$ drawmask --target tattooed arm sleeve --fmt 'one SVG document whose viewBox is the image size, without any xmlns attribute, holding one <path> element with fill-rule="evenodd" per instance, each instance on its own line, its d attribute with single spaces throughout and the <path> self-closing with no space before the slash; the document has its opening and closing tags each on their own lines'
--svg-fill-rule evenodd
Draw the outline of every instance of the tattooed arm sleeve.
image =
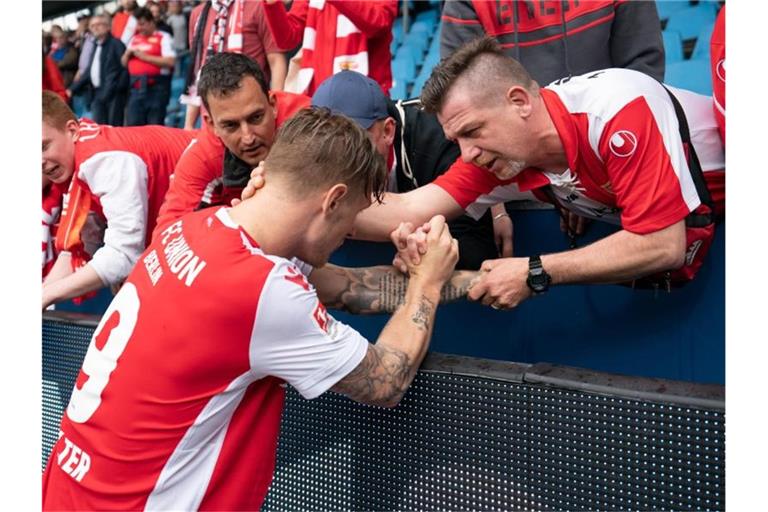
<svg viewBox="0 0 768 512">
<path fill-rule="evenodd" d="M 391 266 L 384 266 L 349 268 L 328 265 L 313 271 L 310 280 L 317 290 L 320 300 L 326 307 L 341 310 L 355 314 L 393 313 L 404 302 L 409 279 Z M 448 282 L 444 285 L 440 295 L 440 303 L 454 302 L 466 296 L 473 279 L 477 277 L 480 272 L 470 271 L 456 271 Z"/>
<path fill-rule="evenodd" d="M 432 294 L 412 293 L 405 300 L 403 305 L 393 316 L 381 334 L 376 344 L 369 344 L 367 353 L 355 369 L 330 389 L 343 394 L 356 401 L 386 407 L 393 407 L 398 404 L 410 385 L 427 350 L 432 330 L 438 295 L 436 291 Z"/>
</svg>

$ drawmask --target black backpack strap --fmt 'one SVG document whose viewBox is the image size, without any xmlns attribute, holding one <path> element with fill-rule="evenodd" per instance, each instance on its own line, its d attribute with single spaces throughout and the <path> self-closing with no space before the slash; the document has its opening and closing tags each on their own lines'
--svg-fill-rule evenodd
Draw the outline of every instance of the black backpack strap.
<svg viewBox="0 0 768 512">
<path fill-rule="evenodd" d="M 679 101 L 666 86 L 662 85 L 669 96 L 674 107 L 679 126 L 679 131 L 681 139 L 687 150 L 688 162 L 688 167 L 698 195 L 702 203 L 710 209 L 708 213 L 699 213 L 691 212 L 686 218 L 686 225 L 690 227 L 700 227 L 705 226 L 714 222 L 714 205 L 704 177 L 702 169 L 694 147 L 691 141 L 689 128 L 684 111 Z"/>
<path fill-rule="evenodd" d="M 195 83 L 197 74 L 199 70 L 203 55 L 203 36 L 205 31 L 205 27 L 211 6 L 211 2 L 207 0 L 206 1 L 193 32 L 193 39 L 190 57 L 191 61 L 187 71 L 187 75 L 185 81 L 184 92 L 188 93 L 191 86 Z"/>
</svg>

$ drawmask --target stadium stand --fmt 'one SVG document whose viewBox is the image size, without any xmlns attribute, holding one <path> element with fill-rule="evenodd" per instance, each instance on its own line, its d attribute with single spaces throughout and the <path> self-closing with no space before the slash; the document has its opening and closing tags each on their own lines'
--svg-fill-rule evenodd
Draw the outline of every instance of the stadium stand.
<svg viewBox="0 0 768 512">
<path fill-rule="evenodd" d="M 667 70 L 665 82 L 676 87 L 686 88 L 708 96 L 712 91 L 711 79 L 705 69 L 709 58 L 709 38 L 721 2 L 710 0 L 694 2 L 682 0 L 660 0 L 656 2 L 662 26 Z M 408 31 L 404 32 L 402 15 L 396 19 L 393 29 L 392 53 L 393 57 L 393 86 L 389 93 L 393 99 L 404 99 L 418 96 L 432 69 L 439 60 L 439 36 L 441 27 L 439 17 L 439 2 L 430 2 L 433 8 L 417 13 Z M 407 55 L 411 56 L 414 63 L 412 67 Z"/>
</svg>

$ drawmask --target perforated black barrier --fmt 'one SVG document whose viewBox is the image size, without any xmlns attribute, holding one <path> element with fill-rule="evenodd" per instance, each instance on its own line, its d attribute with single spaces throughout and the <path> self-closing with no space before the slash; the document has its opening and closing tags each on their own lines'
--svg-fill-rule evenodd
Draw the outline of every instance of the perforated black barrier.
<svg viewBox="0 0 768 512">
<path fill-rule="evenodd" d="M 388 409 L 360 405 L 331 392 L 309 402 L 289 388 L 282 423 L 275 477 L 263 508 L 268 511 L 289 510 L 724 510 L 724 387 L 649 379 L 639 379 L 542 364 L 526 365 L 435 354 L 430 354 L 399 407 Z M 44 424 L 43 455 L 45 460 L 58 430 L 58 420 L 69 396 L 92 328 L 48 318 L 44 323 Z"/>
</svg>

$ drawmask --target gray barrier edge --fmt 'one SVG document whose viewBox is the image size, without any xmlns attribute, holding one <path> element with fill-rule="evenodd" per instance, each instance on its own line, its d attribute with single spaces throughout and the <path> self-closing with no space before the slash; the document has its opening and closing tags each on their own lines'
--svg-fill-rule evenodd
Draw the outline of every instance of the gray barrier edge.
<svg viewBox="0 0 768 512">
<path fill-rule="evenodd" d="M 509 382 L 542 385 L 626 398 L 710 409 L 725 411 L 725 386 L 717 384 L 706 384 L 655 378 L 631 376 L 547 363 L 528 364 L 441 353 L 429 352 L 421 366 L 419 371 L 476 377 Z M 43 315 L 43 321 L 60 322 L 91 327 L 97 327 L 100 316 L 58 311 L 45 311 Z"/>
</svg>

